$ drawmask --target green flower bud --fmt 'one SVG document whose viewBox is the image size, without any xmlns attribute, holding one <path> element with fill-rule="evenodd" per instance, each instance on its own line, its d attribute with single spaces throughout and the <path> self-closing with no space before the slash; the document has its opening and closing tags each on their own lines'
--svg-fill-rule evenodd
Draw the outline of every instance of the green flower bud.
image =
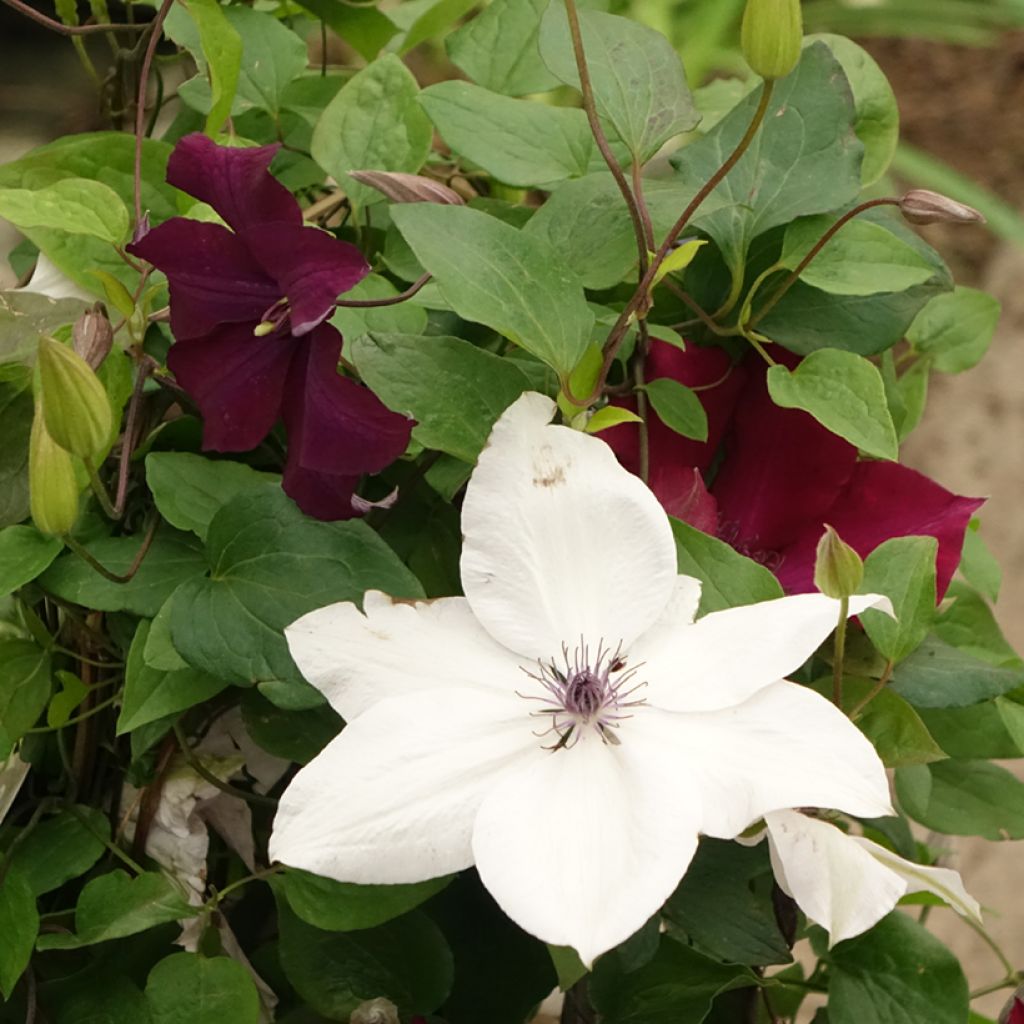
<svg viewBox="0 0 1024 1024">
<path fill-rule="evenodd" d="M 784 77 L 795 68 L 800 58 L 803 36 L 800 0 L 747 0 L 741 27 L 741 46 L 744 57 L 755 72 L 768 81 Z"/>
<path fill-rule="evenodd" d="M 33 521 L 40 532 L 61 537 L 71 531 L 78 517 L 79 493 L 72 456 L 63 448 L 55 443 L 47 430 L 41 398 L 37 403 L 30 436 L 28 468 L 29 472 L 30 508 Z"/>
<path fill-rule="evenodd" d="M 826 524 L 824 533 L 817 546 L 814 581 L 819 591 L 829 597 L 837 599 L 846 598 L 856 593 L 863 580 L 864 572 L 863 562 L 854 549 L 844 542 L 830 525 Z"/>
<path fill-rule="evenodd" d="M 65 450 L 86 459 L 95 458 L 109 442 L 113 427 L 112 412 L 109 400 L 101 382 L 85 361 L 70 348 L 50 338 L 42 336 L 39 348 L 39 367 L 47 430 L 52 439 Z"/>
</svg>

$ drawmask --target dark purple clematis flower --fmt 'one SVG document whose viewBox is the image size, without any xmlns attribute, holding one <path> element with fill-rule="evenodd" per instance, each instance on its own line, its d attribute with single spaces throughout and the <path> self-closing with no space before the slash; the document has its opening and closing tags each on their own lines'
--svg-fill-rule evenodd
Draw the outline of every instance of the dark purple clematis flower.
<svg viewBox="0 0 1024 1024">
<path fill-rule="evenodd" d="M 198 405 L 204 420 L 204 448 L 217 451 L 245 451 L 257 446 L 281 416 L 290 439 L 282 486 L 305 512 L 322 519 L 342 519 L 357 514 L 351 498 L 361 475 L 380 471 L 405 452 L 412 422 L 386 409 L 371 391 L 337 372 L 342 337 L 326 320 L 338 295 L 356 285 L 370 270 L 358 249 L 304 223 L 299 205 L 267 169 L 279 146 L 244 149 L 221 147 L 199 133 L 179 141 L 168 163 L 167 182 L 211 205 L 231 228 L 177 217 L 164 222 L 128 248 L 167 274 L 170 292 L 170 323 L 176 339 L 167 361 L 179 383 Z"/>
<path fill-rule="evenodd" d="M 721 538 L 746 555 L 769 567 L 789 593 L 812 591 L 816 546 L 827 522 L 864 558 L 886 539 L 909 535 L 932 535 L 938 540 L 937 589 L 941 598 L 959 562 L 967 522 L 984 500 L 956 496 L 924 475 L 896 463 L 858 459 L 857 448 L 827 430 L 806 412 L 778 408 L 768 395 L 763 365 L 747 360 L 731 368 L 726 352 L 692 346 L 684 352 L 655 340 L 648 362 L 647 379 L 670 376 L 694 388 L 722 382 L 698 393 L 710 420 L 707 444 L 682 439 L 652 415 L 649 432 L 650 485 L 669 513 Z M 604 433 L 625 466 L 636 471 L 638 463 L 636 428 L 624 425 Z M 723 456 L 709 491 L 703 482 L 721 446 Z M 798 358 L 782 352 L 785 365 L 796 366 Z"/>
</svg>

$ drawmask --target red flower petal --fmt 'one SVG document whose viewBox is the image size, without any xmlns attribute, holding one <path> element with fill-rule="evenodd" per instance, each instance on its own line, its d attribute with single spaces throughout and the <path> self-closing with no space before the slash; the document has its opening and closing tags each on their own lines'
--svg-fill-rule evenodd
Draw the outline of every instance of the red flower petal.
<svg viewBox="0 0 1024 1024">
<path fill-rule="evenodd" d="M 353 503 L 354 491 L 360 480 L 360 476 L 343 476 L 317 472 L 300 467 L 290 453 L 284 469 L 282 487 L 303 512 L 317 519 L 331 521 L 350 519 L 359 515 Z"/>
</svg>

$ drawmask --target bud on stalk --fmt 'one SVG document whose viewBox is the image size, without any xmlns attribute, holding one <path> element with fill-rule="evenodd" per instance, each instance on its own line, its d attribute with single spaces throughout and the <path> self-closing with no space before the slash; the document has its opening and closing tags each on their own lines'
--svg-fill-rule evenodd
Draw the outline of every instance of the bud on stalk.
<svg viewBox="0 0 1024 1024">
<path fill-rule="evenodd" d="M 84 360 L 68 347 L 44 335 L 40 340 L 39 357 L 40 382 L 47 430 L 51 438 L 66 451 L 85 459 L 95 458 L 108 443 L 113 427 L 111 405 L 102 384 Z"/>
<path fill-rule="evenodd" d="M 349 171 L 349 176 L 361 183 L 377 190 L 393 202 L 400 203 L 425 202 L 439 204 L 462 205 L 465 201 L 458 193 L 441 183 L 424 176 L 400 172 L 392 172 L 369 170 Z"/>
<path fill-rule="evenodd" d="M 73 347 L 76 354 L 80 356 L 90 369 L 95 371 L 102 363 L 111 350 L 113 342 L 113 331 L 102 302 L 97 302 L 94 306 L 84 312 L 73 327 Z"/>
<path fill-rule="evenodd" d="M 70 532 L 78 518 L 79 492 L 72 456 L 54 441 L 47 431 L 42 398 L 37 401 L 31 430 L 28 462 L 31 516 L 38 530 L 44 534 L 62 536 Z"/>
<path fill-rule="evenodd" d="M 937 223 L 985 223 L 985 219 L 979 210 L 930 190 L 916 189 L 908 192 L 899 199 L 898 206 L 905 219 L 911 223 L 922 225 Z"/>
<path fill-rule="evenodd" d="M 741 46 L 744 57 L 754 72 L 768 81 L 785 77 L 794 69 L 799 61 L 803 38 L 802 18 L 800 0 L 748 0 L 743 17 L 741 29 Z"/>
<path fill-rule="evenodd" d="M 831 526 L 826 524 L 824 533 L 817 546 L 814 581 L 819 591 L 829 597 L 840 600 L 851 596 L 857 591 L 863 581 L 864 571 L 863 562 L 854 549 L 845 543 Z"/>
</svg>

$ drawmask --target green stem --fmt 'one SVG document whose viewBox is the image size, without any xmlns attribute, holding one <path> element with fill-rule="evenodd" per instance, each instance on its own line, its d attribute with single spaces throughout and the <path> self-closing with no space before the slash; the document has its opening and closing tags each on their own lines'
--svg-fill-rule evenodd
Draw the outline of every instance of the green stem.
<svg viewBox="0 0 1024 1024">
<path fill-rule="evenodd" d="M 845 644 L 849 606 L 849 597 L 842 597 L 840 601 L 839 618 L 835 632 L 833 678 L 833 702 L 837 708 L 842 709 L 843 687 L 843 664 L 845 653 Z"/>
<path fill-rule="evenodd" d="M 69 719 L 60 726 L 31 728 L 26 730 L 26 734 L 40 734 L 53 733 L 86 720 L 113 704 L 121 694 L 116 693 L 95 705 L 87 711 L 75 717 Z"/>
<path fill-rule="evenodd" d="M 230 795 L 256 805 L 277 808 L 278 801 L 270 797 L 245 791 L 224 782 L 206 768 L 192 750 L 180 722 L 176 722 L 173 727 L 174 734 L 182 753 L 190 767 L 201 777 L 216 788 Z"/>
<path fill-rule="evenodd" d="M 89 478 L 90 485 L 104 512 L 110 518 L 116 520 L 119 516 L 91 458 L 82 458 Z"/>
<path fill-rule="evenodd" d="M 1009 976 L 1001 980 L 971 991 L 970 996 L 971 1000 L 1017 985 L 1019 978 L 1013 976 Z"/>
<path fill-rule="evenodd" d="M 850 711 L 849 716 L 855 722 L 865 709 L 881 692 L 886 686 L 891 678 L 894 667 L 894 663 L 891 659 L 887 663 L 882 675 L 878 681 L 868 694 Z"/>
<path fill-rule="evenodd" d="M 1020 975 L 1000 946 L 988 933 L 983 926 L 970 918 L 961 918 L 988 946 L 999 961 L 1006 973 L 1006 977 L 1016 983 L 1020 980 Z"/>
<path fill-rule="evenodd" d="M 255 872 L 235 881 L 213 895 L 204 905 L 204 911 L 215 909 L 225 899 L 232 893 L 252 881 L 261 880 L 280 873 L 285 869 L 283 865 L 275 865 L 268 868 Z"/>
<path fill-rule="evenodd" d="M 120 584 L 127 584 L 135 576 L 151 546 L 160 520 L 155 516 L 126 574 L 120 575 L 110 570 L 96 559 L 87 548 L 68 534 L 61 538 L 64 544 L 74 553 L 101 575 L 112 582 Z"/>
</svg>

